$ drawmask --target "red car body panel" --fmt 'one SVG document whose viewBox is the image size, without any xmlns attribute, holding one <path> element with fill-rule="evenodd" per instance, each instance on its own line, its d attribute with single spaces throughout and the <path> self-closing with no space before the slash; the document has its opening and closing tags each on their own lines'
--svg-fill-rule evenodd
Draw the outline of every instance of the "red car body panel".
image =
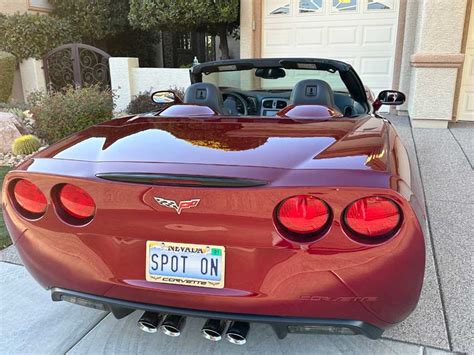
<svg viewBox="0 0 474 355">
<path fill-rule="evenodd" d="M 98 125 L 76 134 L 46 149 L 7 174 L 3 188 L 3 212 L 7 227 L 26 267 L 44 288 L 56 287 L 124 300 L 184 308 L 235 313 L 359 320 L 383 328 L 402 321 L 416 306 L 423 282 L 425 253 L 423 232 L 424 220 L 422 193 L 413 176 L 406 151 L 392 126 L 385 120 L 367 115 L 353 119 L 339 118 L 295 120 L 286 118 L 190 117 L 126 117 Z M 146 240 L 218 245 L 226 247 L 225 288 L 219 289 L 145 282 Z M 374 195 L 387 196 L 398 203 L 403 213 L 403 223 L 395 236 L 379 244 L 364 244 L 350 237 L 342 227 L 342 213 L 349 204 L 359 198 Z M 300 194 L 312 194 L 321 198 L 330 206 L 333 216 L 329 230 L 317 240 L 307 243 L 298 243 L 285 238 L 274 226 L 274 208 L 285 198 Z M 266 186 L 233 188 L 227 187 L 205 187 L 155 186 L 103 180 L 97 174 L 114 172 L 175 174 L 258 179 L 267 182 Z M 55 186 L 67 182 L 83 188 L 94 198 L 97 208 L 95 217 L 85 226 L 68 225 L 59 218 L 52 200 Z M 44 217 L 34 221 L 26 219 L 18 213 L 11 201 L 10 183 L 19 178 L 26 178 L 38 186 L 48 198 L 48 207 Z M 200 206 L 178 213 L 154 203 L 153 195 L 178 201 L 201 198 Z"/>
</svg>

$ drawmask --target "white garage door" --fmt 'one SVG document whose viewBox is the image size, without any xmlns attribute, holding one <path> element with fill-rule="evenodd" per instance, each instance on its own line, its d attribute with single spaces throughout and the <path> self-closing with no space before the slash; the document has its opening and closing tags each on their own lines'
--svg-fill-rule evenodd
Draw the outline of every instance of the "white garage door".
<svg viewBox="0 0 474 355">
<path fill-rule="evenodd" d="M 465 56 L 462 76 L 462 80 L 460 88 L 460 93 L 458 105 L 457 120 L 463 120 L 474 121 L 474 6 L 472 6 L 471 10 L 468 36 L 466 46 Z"/>
<path fill-rule="evenodd" d="M 262 57 L 310 57 L 338 59 L 351 64 L 359 74 L 364 82 L 377 94 L 380 90 L 392 88 L 399 8 L 399 0 L 264 0 L 263 13 L 263 24 Z"/>
</svg>

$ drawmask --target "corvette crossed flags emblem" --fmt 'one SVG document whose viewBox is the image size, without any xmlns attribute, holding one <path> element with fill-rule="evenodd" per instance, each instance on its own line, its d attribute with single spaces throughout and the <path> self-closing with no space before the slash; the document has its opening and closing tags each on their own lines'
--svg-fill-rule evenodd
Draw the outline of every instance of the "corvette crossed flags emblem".
<svg viewBox="0 0 474 355">
<path fill-rule="evenodd" d="M 160 197 L 154 197 L 155 201 L 161 206 L 174 209 L 177 213 L 178 215 L 181 214 L 181 213 L 183 209 L 187 209 L 195 207 L 199 204 L 200 200 L 201 199 L 196 199 L 181 201 L 178 204 L 176 201 L 172 200 L 165 199 Z"/>
</svg>

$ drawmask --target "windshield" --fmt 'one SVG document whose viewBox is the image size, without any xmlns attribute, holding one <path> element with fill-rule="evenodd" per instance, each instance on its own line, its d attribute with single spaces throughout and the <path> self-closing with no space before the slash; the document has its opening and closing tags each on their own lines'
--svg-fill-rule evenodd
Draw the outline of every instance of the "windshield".
<svg viewBox="0 0 474 355">
<path fill-rule="evenodd" d="M 242 90 L 253 90 L 260 91 L 278 90 L 287 91 L 293 89 L 296 83 L 302 80 L 309 79 L 318 79 L 323 80 L 329 84 L 333 91 L 344 92 L 349 92 L 341 78 L 338 71 L 333 71 L 298 69 L 282 69 L 277 69 L 283 72 L 279 75 L 284 75 L 283 77 L 271 78 L 263 78 L 257 69 L 234 71 L 226 71 L 207 73 L 203 73 L 202 82 L 212 83 L 221 88 L 234 88 Z"/>
</svg>

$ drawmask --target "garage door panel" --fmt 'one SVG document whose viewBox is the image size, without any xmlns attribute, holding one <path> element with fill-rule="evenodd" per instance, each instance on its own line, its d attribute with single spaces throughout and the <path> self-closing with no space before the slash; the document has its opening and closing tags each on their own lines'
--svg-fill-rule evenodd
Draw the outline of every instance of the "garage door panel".
<svg viewBox="0 0 474 355">
<path fill-rule="evenodd" d="M 330 0 L 317 1 L 318 9 L 308 0 L 264 0 L 263 25 L 262 57 L 312 57 L 338 59 L 351 64 L 360 75 L 364 83 L 370 86 L 373 91 L 377 93 L 381 89 L 391 88 L 393 73 L 398 21 L 399 0 L 365 0 L 349 1 L 355 6 L 353 10 L 339 11 L 334 10 L 334 4 L 341 2 Z M 315 8 L 314 12 L 308 11 Z"/>
<path fill-rule="evenodd" d="M 360 74 L 365 76 L 372 75 L 381 75 L 385 76 L 389 78 L 390 76 L 392 62 L 390 57 L 362 57 L 360 65 Z"/>
<path fill-rule="evenodd" d="M 292 29 L 288 27 L 289 28 L 269 29 L 266 32 L 265 39 L 265 43 L 267 47 L 280 47 L 284 46 L 286 48 L 290 47 L 291 39 L 293 33 Z"/>
<path fill-rule="evenodd" d="M 394 31 L 394 25 L 383 26 L 385 25 L 372 25 L 368 26 L 363 26 L 363 36 L 362 45 L 382 45 L 386 44 L 391 45 L 395 45 L 395 39 L 393 35 Z"/>
<path fill-rule="evenodd" d="M 328 46 L 335 45 L 357 45 L 357 34 L 359 30 L 357 26 L 343 26 L 345 27 L 340 26 L 328 27 Z"/>
<path fill-rule="evenodd" d="M 295 35 L 295 44 L 298 46 L 321 46 L 325 45 L 326 29 L 322 27 L 296 26 Z"/>
</svg>

